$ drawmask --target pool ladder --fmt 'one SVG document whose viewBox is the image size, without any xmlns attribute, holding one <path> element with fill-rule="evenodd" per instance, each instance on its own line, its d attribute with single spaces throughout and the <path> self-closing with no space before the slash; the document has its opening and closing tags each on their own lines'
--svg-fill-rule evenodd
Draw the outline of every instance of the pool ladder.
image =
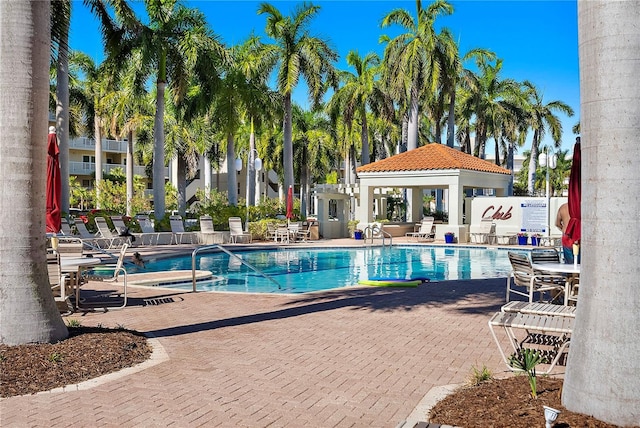
<svg viewBox="0 0 640 428">
<path fill-rule="evenodd" d="M 381 228 L 376 225 L 370 226 L 365 227 L 364 232 L 364 244 L 367 244 L 367 239 L 371 237 L 371 244 L 373 244 L 374 238 L 382 236 L 382 242 L 383 248 L 386 244 L 385 238 L 388 237 L 389 239 L 389 246 L 392 246 L 392 236 Z"/>
<path fill-rule="evenodd" d="M 207 250 L 217 249 L 227 254 L 231 257 L 237 258 L 240 262 L 259 274 L 272 282 L 277 285 L 278 289 L 282 288 L 280 284 L 274 279 L 266 274 L 243 259 L 239 256 L 226 249 L 218 244 L 206 246 L 196 248 L 192 253 L 192 291 L 195 292 L 197 291 L 196 286 L 196 257 L 199 252 Z"/>
</svg>

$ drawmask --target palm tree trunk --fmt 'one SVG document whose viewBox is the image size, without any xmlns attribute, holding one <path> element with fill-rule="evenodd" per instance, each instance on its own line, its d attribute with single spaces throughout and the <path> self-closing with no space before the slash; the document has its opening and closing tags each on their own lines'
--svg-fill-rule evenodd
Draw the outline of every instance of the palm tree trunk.
<svg viewBox="0 0 640 428">
<path fill-rule="evenodd" d="M 154 213 L 156 220 L 160 220 L 164 218 L 165 214 L 165 177 L 164 170 L 165 166 L 164 149 L 164 96 L 166 83 L 158 78 L 156 85 L 156 108 L 154 120 L 154 130 L 153 134 L 154 138 L 153 167 L 153 183 Z"/>
<path fill-rule="evenodd" d="M 370 162 L 369 149 L 368 127 L 366 115 L 366 112 L 361 112 L 362 121 L 361 140 L 362 144 L 361 155 L 361 165 L 365 165 Z"/>
<path fill-rule="evenodd" d="M 187 166 L 185 158 L 183 153 L 179 153 L 176 160 L 177 164 L 177 206 L 180 215 L 184 216 L 186 212 L 186 182 Z"/>
<path fill-rule="evenodd" d="M 67 338 L 68 332 L 55 304 L 49 284 L 45 254 L 45 210 L 46 156 L 49 85 L 49 30 L 49 23 L 50 1 L 0 1 L 0 82 L 4 93 L 0 100 L 0 114 L 4 121 L 3 131 L 0 135 L 0 151 L 2 158 L 0 170 L 3 182 L 0 191 L 0 236 L 0 344 L 17 345 L 31 343 L 55 342 Z"/>
<path fill-rule="evenodd" d="M 95 157 L 95 179 L 96 201 L 96 208 L 99 209 L 101 208 L 100 196 L 100 188 L 103 176 L 102 171 L 102 136 L 101 132 L 100 119 L 97 113 L 94 116 L 94 129 L 95 149 L 94 153 Z"/>
<path fill-rule="evenodd" d="M 407 151 L 409 151 L 418 148 L 419 115 L 418 100 L 419 99 L 415 85 L 411 91 L 410 104 L 409 108 L 408 123 L 407 146 Z"/>
<path fill-rule="evenodd" d="M 637 279 L 639 259 L 636 238 L 640 233 L 640 223 L 636 220 L 640 207 L 639 188 L 640 173 L 634 160 L 640 159 L 640 146 L 636 143 L 640 131 L 640 89 L 637 78 L 637 60 L 640 49 L 640 3 L 603 1 L 578 1 L 578 20 L 581 87 L 582 175 L 582 219 L 580 294 L 562 396 L 563 405 L 569 410 L 589 414 L 609 423 L 621 426 L 638 426 L 640 403 L 640 342 L 638 338 L 640 290 Z"/>
<path fill-rule="evenodd" d="M 535 191 L 534 185 L 536 177 L 537 161 L 539 149 L 539 141 L 538 143 L 539 134 L 537 130 L 534 131 L 530 155 L 528 174 L 528 180 L 527 187 L 529 195 L 533 195 Z"/>
<path fill-rule="evenodd" d="M 283 132 L 284 136 L 283 157 L 284 183 L 284 188 L 287 189 L 294 184 L 293 154 L 292 135 L 292 111 L 291 94 L 289 93 L 284 96 L 284 107 Z"/>
<path fill-rule="evenodd" d="M 249 142 L 249 149 L 247 171 L 247 204 L 250 206 L 255 206 L 256 200 L 255 195 L 256 181 L 255 158 L 256 160 L 255 152 L 256 154 L 255 143 L 255 136 L 253 123 L 253 119 L 251 119 L 251 130 Z"/>
<path fill-rule="evenodd" d="M 235 206 L 238 204 L 238 196 L 237 173 L 235 169 L 235 157 L 234 138 L 232 134 L 227 134 L 227 165 L 228 187 L 227 185 L 228 192 L 228 196 L 229 204 Z"/>
<path fill-rule="evenodd" d="M 451 91 L 450 96 L 449 111 L 447 127 L 447 146 L 453 148 L 455 143 L 455 101 L 456 97 L 455 90 L 455 84 Z"/>
<path fill-rule="evenodd" d="M 133 158 L 134 148 L 133 135 L 133 131 L 130 130 L 128 133 L 127 142 L 126 165 L 126 194 L 127 196 L 126 213 L 127 216 L 131 216 L 135 213 L 132 213 L 132 201 L 134 194 L 133 189 L 134 176 L 133 172 L 134 162 Z"/>
<path fill-rule="evenodd" d="M 69 87 L 68 64 L 68 50 L 64 47 L 60 45 L 58 56 L 56 76 L 56 96 L 57 100 L 56 111 L 56 121 L 57 135 L 59 143 L 60 156 L 61 190 L 61 208 L 62 212 L 68 213 L 70 204 L 69 171 Z M 68 27 L 69 23 L 67 20 L 65 28 L 68 37 Z"/>
</svg>

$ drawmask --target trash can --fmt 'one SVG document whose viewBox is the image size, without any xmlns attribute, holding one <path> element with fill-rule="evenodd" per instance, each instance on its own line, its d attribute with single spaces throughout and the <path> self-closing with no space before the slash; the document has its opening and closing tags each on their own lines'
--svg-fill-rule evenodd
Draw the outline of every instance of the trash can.
<svg viewBox="0 0 640 428">
<path fill-rule="evenodd" d="M 312 240 L 318 240 L 320 239 L 319 234 L 319 228 L 317 220 L 309 223 L 309 239 Z"/>
</svg>

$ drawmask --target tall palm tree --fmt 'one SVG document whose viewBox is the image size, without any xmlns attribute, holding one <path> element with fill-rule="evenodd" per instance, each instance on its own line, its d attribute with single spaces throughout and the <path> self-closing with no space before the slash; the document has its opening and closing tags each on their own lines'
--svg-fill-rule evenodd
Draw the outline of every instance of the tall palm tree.
<svg viewBox="0 0 640 428">
<path fill-rule="evenodd" d="M 265 33 L 276 42 L 265 47 L 264 54 L 268 61 L 270 71 L 277 66 L 277 89 L 283 98 L 283 108 L 284 112 L 283 125 L 283 154 L 284 188 L 294 185 L 292 133 L 292 92 L 299 82 L 300 78 L 304 77 L 308 87 L 310 97 L 314 104 L 318 104 L 327 87 L 326 81 L 335 86 L 336 80 L 333 63 L 337 58 L 337 54 L 329 45 L 328 41 L 311 35 L 308 28 L 311 21 L 317 14 L 321 7 L 308 3 L 304 3 L 296 7 L 291 16 L 285 17 L 274 5 L 267 3 L 261 3 L 257 13 L 267 15 Z"/>
<path fill-rule="evenodd" d="M 384 60 L 387 70 L 387 84 L 397 98 L 405 99 L 408 107 L 407 114 L 408 121 L 407 150 L 418 148 L 418 133 L 420 117 L 420 100 L 428 93 L 434 93 L 440 79 L 441 66 L 438 62 L 437 49 L 437 35 L 434 28 L 435 20 L 442 14 L 449 14 L 453 13 L 453 7 L 444 0 L 436 0 L 426 8 L 422 8 L 421 0 L 416 0 L 416 20 L 406 9 L 395 9 L 384 17 L 381 24 L 383 29 L 392 25 L 399 25 L 407 31 L 391 39 L 383 35 L 382 40 L 386 42 Z"/>
<path fill-rule="evenodd" d="M 386 93 L 379 78 L 381 71 L 380 66 L 380 60 L 377 54 L 369 53 L 363 58 L 355 51 L 350 51 L 347 57 L 347 64 L 355 68 L 355 74 L 348 71 L 343 71 L 338 74 L 344 85 L 335 92 L 327 108 L 332 109 L 336 108 L 340 109 L 348 126 L 352 125 L 355 118 L 358 118 L 361 128 L 361 164 L 366 164 L 370 163 L 369 132 L 367 118 L 367 111 L 372 111 L 390 118 L 393 114 L 393 106 L 390 98 Z"/>
<path fill-rule="evenodd" d="M 330 122 L 328 117 L 321 108 L 315 110 L 305 111 L 297 105 L 293 105 L 293 141 L 295 156 L 296 175 L 299 179 L 301 190 L 301 197 L 300 212 L 304 219 L 308 213 L 307 208 L 311 188 L 310 183 L 322 178 L 329 172 L 331 167 L 337 164 L 337 150 L 330 132 Z"/>
<path fill-rule="evenodd" d="M 529 165 L 529 169 L 528 188 L 529 194 L 533 194 L 534 189 L 535 175 L 537 164 L 537 159 L 539 152 L 539 145 L 548 130 L 556 146 L 559 147 L 561 143 L 562 131 L 562 125 L 559 118 L 553 113 L 557 111 L 573 116 L 573 109 L 567 104 L 559 100 L 555 100 L 545 104 L 539 91 L 531 82 L 525 81 L 523 84 L 524 92 L 528 102 L 526 108 L 528 117 L 527 122 L 529 130 L 533 131 L 533 137 L 531 145 L 531 156 L 533 161 Z"/>
<path fill-rule="evenodd" d="M 86 117 L 93 119 L 93 124 L 95 151 L 95 178 L 96 200 L 96 208 L 100 208 L 99 189 L 103 174 L 102 167 L 102 138 L 108 122 L 107 118 L 108 110 L 107 96 L 111 94 L 114 87 L 114 81 L 113 76 L 105 63 L 98 65 L 94 62 L 92 58 L 81 52 L 74 52 L 72 55 L 72 60 L 84 74 L 85 78 L 82 89 L 84 96 Z"/>
<path fill-rule="evenodd" d="M 33 343 L 56 342 L 68 336 L 68 332 L 53 299 L 48 279 L 44 234 L 45 226 L 46 139 L 47 133 L 49 78 L 48 73 L 50 38 L 49 31 L 41 31 L 49 26 L 50 2 L 0 1 L 0 82 L 4 93 L 0 100 L 0 113 L 5 121 L 0 140 L 1 163 L 3 184 L 0 189 L 0 257 L 0 344 L 15 345 Z"/>
<path fill-rule="evenodd" d="M 640 28 L 637 24 L 640 13 L 640 2 L 579 1 L 578 6 L 578 20 L 581 90 L 582 184 L 582 206 L 590 208 L 582 211 L 580 296 L 562 393 L 562 404 L 569 410 L 592 415 L 601 420 L 620 426 L 638 426 L 640 403 L 640 361 L 637 356 L 640 351 L 637 333 L 640 322 L 640 289 L 637 284 L 638 255 L 636 237 L 640 232 L 640 223 L 636 221 L 640 206 L 637 183 L 638 173 L 636 161 L 640 156 L 640 146 L 636 143 L 640 131 L 640 95 L 635 69 L 640 48 Z"/>
<path fill-rule="evenodd" d="M 195 77 L 200 81 L 212 81 L 217 74 L 221 63 L 226 62 L 227 56 L 225 49 L 207 25 L 205 17 L 199 10 L 187 8 L 177 0 L 145 0 L 148 24 L 137 18 L 133 10 L 125 0 L 109 0 L 113 5 L 118 23 L 112 22 L 106 10 L 98 8 L 93 9 L 100 16 L 110 64 L 124 63 L 137 50 L 143 59 L 140 70 L 141 76 L 139 80 L 144 81 L 151 76 L 155 76 L 156 105 L 154 121 L 154 153 L 153 172 L 154 212 L 157 219 L 162 219 L 165 214 L 165 192 L 164 121 L 165 93 L 168 84 L 169 92 L 177 106 L 182 102 L 191 79 Z"/>
</svg>

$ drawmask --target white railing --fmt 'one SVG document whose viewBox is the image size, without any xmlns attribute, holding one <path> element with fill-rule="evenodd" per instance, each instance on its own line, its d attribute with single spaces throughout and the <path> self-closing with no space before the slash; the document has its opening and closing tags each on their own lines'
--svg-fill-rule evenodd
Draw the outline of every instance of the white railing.
<svg viewBox="0 0 640 428">
<path fill-rule="evenodd" d="M 69 173 L 72 175 L 92 175 L 95 171 L 95 163 L 83 162 L 69 162 Z M 120 164 L 109 164 L 103 163 L 102 167 L 104 172 L 111 173 L 112 170 L 116 168 L 120 168 L 124 171 L 126 171 L 126 165 Z M 145 166 L 134 166 L 134 175 L 139 175 L 144 177 L 146 175 Z M 168 177 L 169 172 L 169 168 L 165 168 L 165 177 L 169 178 Z"/>
<path fill-rule="evenodd" d="M 102 148 L 104 152 L 126 153 L 127 147 L 127 142 L 118 140 L 102 139 Z M 87 150 L 95 151 L 95 143 L 94 139 L 87 137 L 81 137 L 70 140 L 69 144 L 69 148 Z"/>
</svg>

